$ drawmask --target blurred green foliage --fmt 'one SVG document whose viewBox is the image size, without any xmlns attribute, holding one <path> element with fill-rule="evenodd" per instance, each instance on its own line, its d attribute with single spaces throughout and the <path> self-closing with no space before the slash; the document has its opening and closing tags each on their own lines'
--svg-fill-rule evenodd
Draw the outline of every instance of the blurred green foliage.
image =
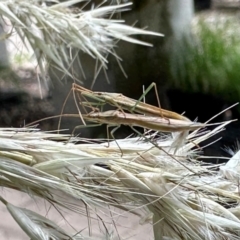
<svg viewBox="0 0 240 240">
<path fill-rule="evenodd" d="M 238 101 L 240 96 L 240 24 L 237 17 L 231 16 L 215 20 L 200 17 L 198 21 L 193 27 L 193 31 L 190 42 L 189 39 L 184 41 L 178 47 L 178 51 L 173 52 L 171 59 L 171 76 L 174 87 L 188 92 L 200 92 L 208 94 L 217 95 L 221 94 L 221 97 L 226 101 Z"/>
</svg>

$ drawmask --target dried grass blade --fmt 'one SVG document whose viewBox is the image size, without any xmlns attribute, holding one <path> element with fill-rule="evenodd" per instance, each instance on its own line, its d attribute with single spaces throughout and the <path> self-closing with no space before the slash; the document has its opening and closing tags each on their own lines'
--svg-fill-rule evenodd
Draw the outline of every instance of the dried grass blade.
<svg viewBox="0 0 240 240">
<path fill-rule="evenodd" d="M 78 239 L 65 232 L 64 230 L 48 219 L 30 210 L 14 206 L 8 202 L 0 196 L 0 201 L 5 204 L 9 212 L 22 229 L 32 240 L 39 240 L 60 239 L 64 240 L 73 239 Z"/>
</svg>

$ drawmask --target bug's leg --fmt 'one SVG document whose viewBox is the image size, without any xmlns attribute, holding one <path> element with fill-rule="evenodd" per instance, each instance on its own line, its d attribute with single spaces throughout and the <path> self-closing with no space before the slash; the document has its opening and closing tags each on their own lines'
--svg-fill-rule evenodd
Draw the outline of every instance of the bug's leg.
<svg viewBox="0 0 240 240">
<path fill-rule="evenodd" d="M 64 101 L 61 111 L 60 115 L 61 115 L 59 119 L 58 126 L 58 134 L 59 132 L 60 127 L 63 114 L 63 112 L 65 108 L 67 102 L 70 96 L 71 92 L 73 92 L 73 96 L 75 104 L 77 108 L 79 116 L 84 125 L 86 125 L 86 124 L 82 116 L 81 112 L 77 103 L 75 92 L 76 91 L 78 91 L 79 86 L 77 84 L 74 83 L 73 82 L 72 87 L 67 96 L 65 100 Z"/>
<path fill-rule="evenodd" d="M 76 107 L 77 107 L 78 113 L 83 124 L 86 125 L 86 124 L 82 116 L 82 114 L 79 107 L 77 102 L 76 95 L 77 88 L 75 87 L 76 85 L 74 82 L 73 87 L 74 87 L 73 90 L 73 96 Z"/>
<path fill-rule="evenodd" d="M 151 83 L 150 85 L 144 92 L 141 96 L 136 102 L 134 106 L 133 106 L 131 110 L 133 113 L 136 107 L 137 107 L 138 103 L 142 101 L 152 88 L 155 87 L 155 88 L 156 89 L 156 85 L 155 83 Z M 160 102 L 158 97 L 157 95 L 158 103 L 159 107 L 161 107 L 160 104 Z M 157 91 L 155 90 L 155 92 Z"/>
<path fill-rule="evenodd" d="M 68 144 L 73 136 L 74 138 L 75 131 L 78 129 L 92 127 L 97 127 L 103 125 L 101 124 L 93 124 L 89 125 L 81 125 L 75 126 L 71 134 L 71 135 L 68 140 L 67 142 Z"/>
<path fill-rule="evenodd" d="M 170 125 L 170 121 L 169 118 L 165 117 L 164 116 L 163 111 L 162 113 L 162 108 L 160 102 L 159 96 L 156 83 L 153 82 L 150 86 L 151 88 L 154 87 L 156 98 L 157 98 L 158 106 L 160 110 L 161 117 L 166 119 L 167 120 L 169 125 Z"/>
<path fill-rule="evenodd" d="M 98 104 L 94 102 L 90 102 L 87 98 L 93 98 L 93 93 L 92 91 L 82 87 L 75 84 L 77 86 L 76 88 L 76 92 L 80 93 L 77 95 L 79 103 L 83 108 L 86 113 L 89 112 L 85 109 L 88 108 L 92 109 L 91 110 L 91 112 L 99 112 L 98 105 L 102 104 L 101 103 L 100 100 Z M 83 97 L 83 101 L 82 99 Z M 97 98 L 96 100 L 98 100 Z M 95 98 L 94 99 L 95 101 Z"/>
<path fill-rule="evenodd" d="M 67 95 L 67 96 L 64 101 L 64 103 L 63 103 L 60 115 L 61 115 L 58 122 L 58 128 L 56 129 L 58 129 L 57 133 L 59 134 L 59 132 L 61 124 L 62 117 L 61 117 L 63 114 L 63 112 L 65 108 L 67 102 L 70 96 L 70 95 L 74 88 L 74 84 L 72 84 L 72 87 Z"/>
<path fill-rule="evenodd" d="M 136 103 L 132 109 L 132 111 L 134 111 L 138 103 L 144 99 L 146 95 L 150 92 L 153 87 L 154 89 L 157 100 L 158 105 L 160 112 L 161 117 L 167 120 L 168 120 L 169 124 L 170 124 L 170 123 L 169 119 L 164 116 L 161 106 L 159 97 L 157 88 L 156 83 L 153 82 L 153 84 L 152 82 L 144 92 L 140 98 L 136 101 Z"/>
<path fill-rule="evenodd" d="M 145 136 L 145 135 L 141 133 L 137 130 L 131 126 L 130 126 L 133 131 L 137 133 L 137 134 L 141 136 L 149 142 L 155 147 L 162 151 L 167 155 L 177 162 L 188 170 L 194 174 L 198 174 L 197 175 L 199 174 L 195 172 L 183 163 L 177 159 L 175 158 L 173 154 L 171 154 L 163 148 L 158 145 L 157 142 L 153 141 Z"/>
<path fill-rule="evenodd" d="M 83 90 L 85 91 L 81 91 L 81 96 L 84 98 L 85 102 L 81 101 L 80 104 L 87 107 L 92 109 L 92 112 L 98 112 L 103 111 L 103 107 L 107 104 L 105 100 L 106 99 L 101 98 L 101 96 L 97 96 L 97 93 L 89 90 Z M 95 102 L 91 102 L 87 99 L 90 99 L 94 101 Z M 99 108 L 100 106 L 100 110 Z"/>
<path fill-rule="evenodd" d="M 88 107 L 92 108 L 88 101 L 85 102 L 87 103 L 83 105 L 82 102 L 83 102 L 82 97 L 85 101 L 85 98 L 82 94 L 84 90 L 79 87 L 76 89 L 77 94 L 78 92 L 79 94 L 78 93 L 77 96 L 78 100 L 77 98 L 79 105 L 80 105 L 82 106 L 85 113 L 89 113 L 88 112 L 86 109 L 86 107 Z"/>
<path fill-rule="evenodd" d="M 108 144 L 108 148 L 110 146 L 109 141 L 110 137 L 109 139 L 109 127 L 115 127 L 110 133 L 111 137 L 113 138 L 121 153 L 121 158 L 123 155 L 123 153 L 119 145 L 114 136 L 114 134 L 120 127 L 121 126 L 111 125 L 107 125 L 107 132 Z"/>
</svg>

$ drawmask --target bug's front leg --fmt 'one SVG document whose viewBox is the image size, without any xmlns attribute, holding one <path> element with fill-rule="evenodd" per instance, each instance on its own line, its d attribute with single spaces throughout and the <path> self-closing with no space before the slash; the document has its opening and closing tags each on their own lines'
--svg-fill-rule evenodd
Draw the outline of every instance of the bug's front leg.
<svg viewBox="0 0 240 240">
<path fill-rule="evenodd" d="M 115 127 L 110 133 L 111 137 L 113 138 L 116 143 L 116 144 L 118 147 L 121 153 L 121 157 L 123 156 L 123 152 L 119 145 L 114 136 L 114 134 L 120 127 L 120 125 L 116 126 L 117 125 L 107 125 L 107 133 L 108 143 L 108 147 L 110 146 L 109 139 L 110 141 L 109 132 L 109 127 Z"/>
</svg>

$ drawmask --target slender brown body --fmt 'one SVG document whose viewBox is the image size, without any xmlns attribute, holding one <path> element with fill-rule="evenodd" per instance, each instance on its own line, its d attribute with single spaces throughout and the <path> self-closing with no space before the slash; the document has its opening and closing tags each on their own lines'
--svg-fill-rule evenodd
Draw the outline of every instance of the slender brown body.
<svg viewBox="0 0 240 240">
<path fill-rule="evenodd" d="M 141 102 L 137 102 L 136 100 L 123 96 L 125 95 L 114 93 L 94 92 L 93 91 L 92 95 L 104 100 L 105 101 L 109 104 L 113 106 L 118 106 L 123 109 L 127 110 L 131 112 L 131 111 L 142 114 L 147 114 L 145 115 L 164 117 L 171 119 L 175 119 L 182 120 L 190 122 L 191 121 L 187 118 L 177 113 L 160 108 L 157 107 L 146 103 Z"/>
<path fill-rule="evenodd" d="M 165 117 L 165 118 L 182 120 L 184 121 L 191 122 L 188 118 L 177 113 L 160 108 L 149 104 L 138 101 L 134 99 L 129 98 L 121 94 L 117 93 L 98 92 L 94 92 L 74 84 L 73 88 L 77 91 L 83 96 L 98 100 L 109 104 L 123 110 L 123 109 L 128 111 L 130 112 L 144 114 L 150 116 Z"/>
<path fill-rule="evenodd" d="M 156 131 L 169 132 L 178 132 L 182 131 L 195 130 L 206 126 L 206 124 L 197 123 L 174 119 L 167 119 L 159 117 L 147 116 L 136 114 L 124 113 L 120 111 L 116 110 L 111 110 L 104 112 L 96 112 L 83 115 L 83 118 L 88 121 L 95 122 L 101 124 L 106 124 L 115 126 L 119 125 L 136 126 L 144 128 L 151 129 Z"/>
</svg>

